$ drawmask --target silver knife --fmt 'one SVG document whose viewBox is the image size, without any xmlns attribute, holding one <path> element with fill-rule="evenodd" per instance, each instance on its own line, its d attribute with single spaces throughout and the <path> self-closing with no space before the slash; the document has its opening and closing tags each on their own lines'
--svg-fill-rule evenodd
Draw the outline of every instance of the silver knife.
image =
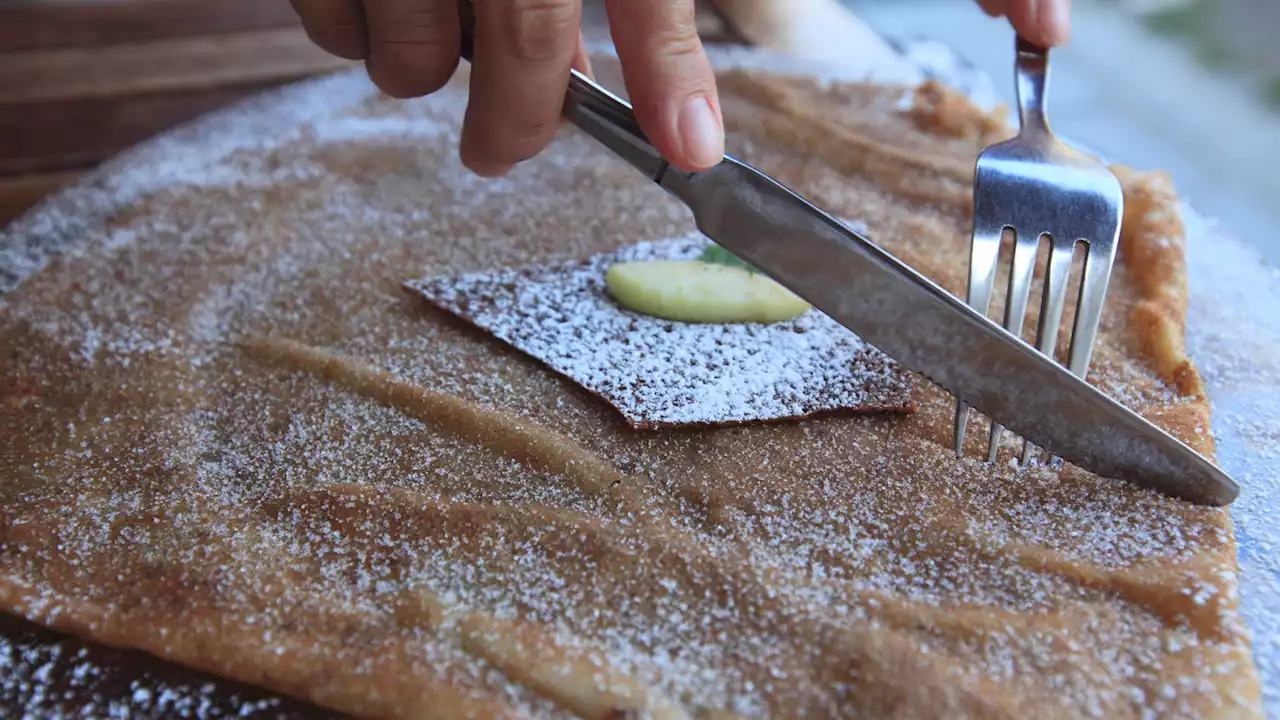
<svg viewBox="0 0 1280 720">
<path fill-rule="evenodd" d="M 704 172 L 686 173 L 671 167 L 644 137 L 629 104 L 573 70 L 565 101 L 563 116 L 690 207 L 701 232 L 769 276 L 907 368 L 918 373 L 1027 440 L 1097 475 L 1128 481 L 1199 505 L 1227 505 L 1237 497 L 1238 485 L 1214 463 L 1074 375 L 881 248 L 765 174 L 730 156 Z M 463 30 L 462 57 L 471 60 L 473 23 L 468 0 L 460 0 Z"/>
</svg>

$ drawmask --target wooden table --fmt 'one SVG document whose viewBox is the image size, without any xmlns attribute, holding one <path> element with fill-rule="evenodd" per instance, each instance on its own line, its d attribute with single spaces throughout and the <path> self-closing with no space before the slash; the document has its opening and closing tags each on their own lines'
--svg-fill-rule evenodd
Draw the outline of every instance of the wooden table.
<svg viewBox="0 0 1280 720">
<path fill-rule="evenodd" d="M 45 196 L 116 153 L 159 132 L 264 89 L 354 65 L 320 51 L 309 42 L 287 0 L 37 0 L 8 4 L 0 0 L 0 228 Z M 700 25 L 709 41 L 732 41 L 737 38 L 705 7 L 700 13 Z M 588 32 L 604 33 L 603 11 L 598 2 L 589 2 L 583 20 Z"/>
<path fill-rule="evenodd" d="M 149 0 L 74 2 L 60 0 L 0 5 L 0 227 L 44 196 L 119 151 L 154 134 L 264 88 L 344 66 L 346 62 L 326 55 L 308 43 L 287 0 Z"/>
</svg>

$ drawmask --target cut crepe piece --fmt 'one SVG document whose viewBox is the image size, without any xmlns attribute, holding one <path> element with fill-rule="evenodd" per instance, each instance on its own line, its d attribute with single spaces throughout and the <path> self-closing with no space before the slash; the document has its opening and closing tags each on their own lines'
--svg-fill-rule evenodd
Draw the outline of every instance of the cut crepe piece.
<svg viewBox="0 0 1280 720">
<path fill-rule="evenodd" d="M 693 425 L 719 425 L 795 419 L 839 412 L 914 411 L 908 374 L 895 362 L 823 314 L 812 310 L 788 321 L 769 324 L 695 324 L 670 321 L 625 310 L 608 295 L 604 280 L 607 269 L 617 262 L 696 259 L 710 244 L 705 238 L 697 235 L 670 240 L 641 243 L 585 260 L 461 275 L 428 277 L 406 283 L 406 288 L 445 310 L 489 332 L 584 387 L 616 408 L 633 427 L 647 429 Z"/>
</svg>

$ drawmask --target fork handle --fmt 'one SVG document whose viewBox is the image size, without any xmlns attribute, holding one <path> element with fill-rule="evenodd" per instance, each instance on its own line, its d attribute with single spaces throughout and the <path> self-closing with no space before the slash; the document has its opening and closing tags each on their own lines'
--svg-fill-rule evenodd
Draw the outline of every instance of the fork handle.
<svg viewBox="0 0 1280 720">
<path fill-rule="evenodd" d="M 1021 128 L 1021 133 L 1049 133 L 1046 98 L 1049 70 L 1048 50 L 1018 36 L 1016 45 L 1015 76 Z"/>
</svg>

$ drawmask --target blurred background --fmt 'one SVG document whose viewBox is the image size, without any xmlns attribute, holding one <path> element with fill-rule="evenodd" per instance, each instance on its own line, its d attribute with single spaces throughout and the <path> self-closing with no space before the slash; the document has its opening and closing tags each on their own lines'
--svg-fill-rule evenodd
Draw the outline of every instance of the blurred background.
<svg viewBox="0 0 1280 720">
<path fill-rule="evenodd" d="M 1199 210 L 1222 220 L 1235 234 L 1258 247 L 1272 264 L 1280 264 L 1280 81 L 1280 0 L 1073 0 L 1073 42 L 1052 54 L 1051 117 L 1056 131 L 1128 165 L 1169 170 L 1181 191 Z M 933 39 L 950 47 L 994 80 L 994 90 L 1011 104 L 1013 92 L 1010 41 L 1006 25 L 988 18 L 969 0 L 845 0 L 860 17 L 879 32 L 897 40 Z"/>
<path fill-rule="evenodd" d="M 0 0 L 0 226 L 48 192 L 119 150 L 161 130 L 261 89 L 349 65 L 313 49 L 299 30 L 287 0 Z M 1074 0 L 1074 42 L 1053 54 L 1052 117 L 1058 132 L 1123 164 L 1171 171 L 1185 198 L 1260 249 L 1271 263 L 1280 263 L 1280 58 L 1280 0 Z M 843 0 L 864 23 L 925 63 L 963 60 L 992 80 L 986 90 L 1011 101 L 1011 35 L 1006 22 L 985 17 L 972 0 Z M 715 41 L 745 40 L 707 14 L 706 33 Z M 852 31 L 840 51 L 855 55 L 867 47 L 867 35 Z M 794 0 L 796 9 L 815 4 L 806 0 Z M 598 7 L 587 15 L 599 23 Z M 818 50 L 830 59 L 831 47 Z"/>
</svg>

